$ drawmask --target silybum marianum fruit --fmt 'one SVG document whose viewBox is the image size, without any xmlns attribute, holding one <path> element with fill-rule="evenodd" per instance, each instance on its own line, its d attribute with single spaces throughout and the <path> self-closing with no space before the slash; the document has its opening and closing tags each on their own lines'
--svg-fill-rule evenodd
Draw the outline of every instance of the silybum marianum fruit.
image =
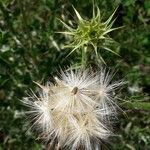
<svg viewBox="0 0 150 150">
<path fill-rule="evenodd" d="M 23 103 L 31 109 L 27 113 L 32 124 L 33 129 L 37 130 L 39 136 L 43 139 L 48 142 L 57 144 L 59 148 L 65 149 L 69 149 L 74 150 L 80 147 L 87 150 L 100 149 L 101 144 L 100 143 L 105 140 L 110 136 L 113 135 L 111 128 L 112 126 L 112 118 L 116 118 L 117 112 L 117 105 L 114 100 L 114 93 L 123 83 L 122 81 L 112 82 L 113 73 L 112 74 L 103 69 L 96 73 L 88 70 L 71 70 L 61 72 L 61 77 L 55 77 L 55 84 L 49 83 L 43 86 L 37 83 L 40 87 L 38 94 L 32 93 L 30 96 L 23 99 Z"/>
</svg>

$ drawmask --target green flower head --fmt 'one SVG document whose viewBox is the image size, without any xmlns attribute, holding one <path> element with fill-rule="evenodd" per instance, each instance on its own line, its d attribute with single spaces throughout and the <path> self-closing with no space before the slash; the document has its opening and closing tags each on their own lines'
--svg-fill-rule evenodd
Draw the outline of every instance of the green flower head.
<svg viewBox="0 0 150 150">
<path fill-rule="evenodd" d="M 113 13 L 105 22 L 103 22 L 101 17 L 100 10 L 97 6 L 96 9 L 96 14 L 94 8 L 93 10 L 93 15 L 92 19 L 88 20 L 87 19 L 83 19 L 76 9 L 74 7 L 74 10 L 78 19 L 77 25 L 78 24 L 76 29 L 71 27 L 62 21 L 61 21 L 67 30 L 68 31 L 62 32 L 60 32 L 66 35 L 70 35 L 71 37 L 71 43 L 70 43 L 64 47 L 71 48 L 72 48 L 72 51 L 67 55 L 69 55 L 76 50 L 79 49 L 89 48 L 94 50 L 97 58 L 99 58 L 105 63 L 102 57 L 101 58 L 101 54 L 98 53 L 98 48 L 107 50 L 118 55 L 115 51 L 111 50 L 110 45 L 110 44 L 115 41 L 109 36 L 109 33 L 119 28 L 112 28 L 112 26 L 115 20 L 116 19 L 112 20 L 116 9 Z"/>
</svg>

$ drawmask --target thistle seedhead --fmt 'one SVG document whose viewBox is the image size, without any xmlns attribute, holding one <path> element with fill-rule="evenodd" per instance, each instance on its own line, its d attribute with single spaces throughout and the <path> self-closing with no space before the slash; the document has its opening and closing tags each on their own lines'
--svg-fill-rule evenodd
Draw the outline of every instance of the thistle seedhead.
<svg viewBox="0 0 150 150">
<path fill-rule="evenodd" d="M 59 147 L 74 150 L 80 147 L 84 149 L 89 150 L 95 149 L 100 147 L 100 142 L 106 139 L 113 134 L 111 130 L 112 120 L 111 118 L 116 118 L 117 112 L 117 105 L 114 100 L 114 93 L 116 89 L 120 87 L 124 82 L 120 81 L 112 83 L 112 75 L 103 68 L 100 72 L 94 73 L 92 71 L 84 70 L 71 70 L 62 72 L 60 78 L 55 78 L 56 83 L 54 84 L 50 83 L 45 86 L 38 85 L 40 86 L 40 90 L 38 96 L 33 93 L 30 97 L 26 97 L 22 102 L 31 109 L 27 112 L 32 123 L 32 128 L 35 128 L 38 132 L 40 137 L 49 142 L 53 142 L 58 141 Z"/>
<path fill-rule="evenodd" d="M 110 45 L 115 42 L 114 41 L 109 35 L 109 33 L 117 29 L 119 29 L 119 27 L 117 28 L 112 28 L 115 18 L 113 21 L 113 16 L 114 16 L 116 9 L 113 13 L 105 22 L 103 22 L 101 16 L 100 11 L 98 7 L 96 7 L 97 12 L 96 14 L 94 8 L 93 11 L 93 15 L 92 19 L 88 20 L 84 19 L 83 18 L 74 7 L 74 10 L 78 19 L 77 26 L 77 28 L 73 28 L 62 21 L 61 21 L 66 29 L 68 30 L 64 32 L 59 32 L 70 36 L 71 36 L 71 43 L 65 46 L 66 47 L 72 48 L 72 51 L 67 55 L 69 55 L 78 49 L 84 49 L 85 47 L 89 49 L 93 49 L 95 52 L 97 59 L 99 59 L 99 58 L 105 63 L 101 55 L 98 51 L 99 48 L 102 49 L 106 50 L 115 54 L 118 55 L 117 53 L 110 48 Z"/>
</svg>

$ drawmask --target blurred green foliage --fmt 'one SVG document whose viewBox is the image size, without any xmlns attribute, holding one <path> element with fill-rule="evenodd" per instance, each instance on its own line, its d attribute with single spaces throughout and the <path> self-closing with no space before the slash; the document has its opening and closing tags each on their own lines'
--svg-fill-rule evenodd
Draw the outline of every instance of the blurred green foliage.
<svg viewBox="0 0 150 150">
<path fill-rule="evenodd" d="M 36 87 L 32 81 L 43 83 L 56 75 L 59 69 L 78 64 L 81 60 L 81 53 L 72 53 L 69 57 L 65 58 L 70 51 L 70 49 L 63 49 L 63 47 L 67 41 L 68 37 L 56 33 L 56 31 L 64 31 L 65 29 L 58 19 L 60 19 L 69 24 L 75 24 L 76 17 L 72 7 L 72 5 L 84 16 L 89 19 L 92 15 L 92 0 L 34 0 L 0 0 L 0 115 L 0 150 L 22 150 L 31 149 L 35 150 L 44 149 L 41 141 L 35 138 L 33 134 L 29 131 L 26 133 L 28 127 L 24 115 L 25 108 L 21 104 L 20 99 L 25 96 L 30 89 L 36 89 Z M 104 20 L 110 16 L 117 6 L 118 8 L 115 17 L 117 17 L 114 27 L 124 26 L 124 27 L 111 33 L 111 37 L 119 43 L 117 50 L 121 57 L 106 52 L 102 52 L 103 57 L 109 67 L 119 69 L 115 78 L 120 78 L 125 77 L 129 84 L 123 89 L 120 95 L 122 99 L 120 102 L 128 117 L 120 116 L 119 122 L 116 125 L 115 130 L 119 135 L 110 139 L 111 140 L 110 144 L 106 144 L 106 147 L 111 149 L 118 150 L 126 149 L 133 150 L 148 150 L 150 147 L 150 109 L 144 110 L 144 106 L 138 107 L 134 106 L 134 103 L 141 102 L 139 103 L 145 102 L 145 105 L 150 103 L 149 95 L 150 83 L 150 76 L 149 78 L 150 69 L 150 0 L 97 0 L 97 3 L 103 15 Z M 93 67 L 97 67 L 97 65 L 94 59 L 89 59 L 89 65 Z M 128 107 L 127 103 L 133 103 L 132 107 Z M 90 57 L 94 57 L 94 54 L 90 53 Z"/>
</svg>

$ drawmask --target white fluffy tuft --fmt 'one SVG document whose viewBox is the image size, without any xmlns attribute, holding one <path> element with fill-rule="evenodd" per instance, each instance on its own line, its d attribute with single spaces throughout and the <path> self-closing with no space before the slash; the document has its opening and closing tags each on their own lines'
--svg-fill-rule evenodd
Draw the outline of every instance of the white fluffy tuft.
<svg viewBox="0 0 150 150">
<path fill-rule="evenodd" d="M 55 78 L 56 84 L 48 84 L 45 86 L 39 85 L 41 89 L 39 92 L 38 96 L 32 92 L 32 96 L 23 99 L 23 103 L 31 109 L 27 112 L 32 123 L 32 128 L 35 128 L 43 139 L 49 142 L 57 141 L 59 147 L 64 148 L 68 147 L 73 150 L 77 149 L 81 147 L 87 150 L 98 149 L 100 146 L 100 142 L 107 139 L 112 134 L 111 127 L 112 123 L 111 118 L 116 118 L 117 112 L 117 105 L 114 101 L 114 96 L 115 90 L 119 88 L 123 83 L 122 81 L 112 83 L 113 74 L 107 72 L 104 68 L 100 72 L 94 73 L 89 71 L 75 70 L 66 71 L 61 73 L 61 78 Z M 93 145 L 93 139 L 95 140 Z"/>
</svg>

